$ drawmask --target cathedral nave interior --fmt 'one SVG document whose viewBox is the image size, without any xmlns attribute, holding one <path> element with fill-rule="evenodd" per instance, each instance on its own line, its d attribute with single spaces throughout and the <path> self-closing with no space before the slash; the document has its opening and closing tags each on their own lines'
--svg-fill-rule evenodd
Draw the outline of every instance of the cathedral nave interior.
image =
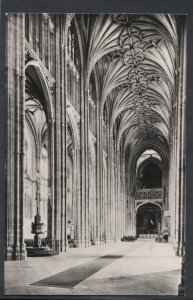
<svg viewBox="0 0 193 300">
<path fill-rule="evenodd" d="M 142 240 L 160 242 L 163 231 L 167 229 L 168 243 L 178 257 L 185 257 L 185 156 L 186 144 L 185 135 L 186 73 L 186 17 L 182 15 L 162 14 L 143 15 L 131 14 L 40 14 L 8 13 L 6 17 L 6 90 L 7 112 L 7 183 L 5 253 L 5 261 L 28 261 L 32 256 L 57 255 L 65 260 L 64 253 L 72 253 L 84 249 L 115 245 L 128 237 L 135 239 L 135 243 Z M 182 266 L 181 290 L 183 290 L 183 264 Z"/>
</svg>

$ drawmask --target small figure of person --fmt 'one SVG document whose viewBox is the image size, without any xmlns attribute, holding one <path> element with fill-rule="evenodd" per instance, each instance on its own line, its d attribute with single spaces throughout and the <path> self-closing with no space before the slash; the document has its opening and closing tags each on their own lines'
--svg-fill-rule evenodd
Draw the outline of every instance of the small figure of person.
<svg viewBox="0 0 193 300">
<path fill-rule="evenodd" d="M 148 222 L 148 233 L 152 234 L 153 232 L 154 234 L 155 226 L 155 222 L 153 218 L 151 217 Z"/>
<path fill-rule="evenodd" d="M 154 228 L 154 224 L 155 225 L 153 220 L 151 219 L 150 218 L 150 223 L 152 228 Z"/>
<path fill-rule="evenodd" d="M 167 244 L 168 240 L 169 231 L 167 227 L 165 227 L 162 233 L 163 238 L 164 242 L 166 242 Z"/>
</svg>

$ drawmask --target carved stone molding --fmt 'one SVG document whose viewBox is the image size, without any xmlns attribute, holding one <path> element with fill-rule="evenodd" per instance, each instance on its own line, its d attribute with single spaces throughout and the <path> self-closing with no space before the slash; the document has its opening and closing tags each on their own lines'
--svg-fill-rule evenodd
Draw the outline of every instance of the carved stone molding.
<svg viewBox="0 0 193 300">
<path fill-rule="evenodd" d="M 77 124 L 78 124 L 80 120 L 80 116 L 78 112 L 76 110 L 72 104 L 67 97 L 67 109 L 71 109 L 76 120 Z"/>
<path fill-rule="evenodd" d="M 89 129 L 89 134 L 94 143 L 95 144 L 97 140 L 96 138 L 90 130 Z"/>
<path fill-rule="evenodd" d="M 93 110 L 94 109 L 96 108 L 94 101 L 93 102 L 92 98 L 90 94 L 90 92 L 88 89 L 88 100 L 89 104 Z"/>
<path fill-rule="evenodd" d="M 55 119 L 53 117 L 52 119 L 48 119 L 48 125 L 53 125 L 55 123 Z"/>
<path fill-rule="evenodd" d="M 45 23 L 46 22 L 47 22 L 49 27 L 50 33 L 53 33 L 55 29 L 54 25 L 48 13 L 44 13 L 42 14 L 44 18 Z"/>
<path fill-rule="evenodd" d="M 47 81 L 49 90 L 51 95 L 53 95 L 54 91 L 55 81 L 51 80 L 51 78 L 47 76 L 46 77 Z"/>
<path fill-rule="evenodd" d="M 25 52 L 29 60 L 25 62 L 27 63 L 31 60 L 34 60 L 38 62 L 44 74 L 46 79 L 47 79 L 48 86 L 50 89 L 50 93 L 52 93 L 54 88 L 54 85 L 56 81 L 55 79 L 50 72 L 46 67 L 44 63 L 43 63 L 39 57 L 33 49 L 29 42 L 26 39 L 25 42 Z"/>
</svg>

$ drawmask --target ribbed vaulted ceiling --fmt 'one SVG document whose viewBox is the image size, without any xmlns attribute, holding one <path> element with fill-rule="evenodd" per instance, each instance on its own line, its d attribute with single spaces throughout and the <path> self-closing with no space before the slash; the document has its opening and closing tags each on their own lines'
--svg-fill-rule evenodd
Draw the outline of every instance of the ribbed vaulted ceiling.
<svg viewBox="0 0 193 300">
<path fill-rule="evenodd" d="M 167 151 L 170 137 L 171 117 L 173 104 L 175 97 L 175 76 L 177 63 L 175 58 L 178 45 L 176 27 L 176 16 L 159 14 L 151 15 L 139 15 L 115 14 L 113 15 L 95 15 L 82 18 L 82 27 L 85 31 L 85 40 L 88 40 L 88 50 L 87 57 L 88 65 L 87 67 L 89 75 L 94 70 L 97 75 L 100 86 L 101 113 L 105 111 L 110 121 L 112 131 L 116 131 L 116 135 L 119 141 L 123 142 L 125 149 L 132 146 L 133 151 L 137 148 L 146 143 L 149 147 L 156 145 Z"/>
</svg>

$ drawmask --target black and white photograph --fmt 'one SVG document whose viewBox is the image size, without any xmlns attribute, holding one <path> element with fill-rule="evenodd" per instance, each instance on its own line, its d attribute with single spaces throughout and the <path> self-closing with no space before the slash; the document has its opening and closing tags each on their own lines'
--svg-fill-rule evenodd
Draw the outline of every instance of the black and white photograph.
<svg viewBox="0 0 193 300">
<path fill-rule="evenodd" d="M 186 224 L 186 122 L 187 14 L 161 13 L 138 14 L 128 11 L 128 13 L 43 13 L 7 12 L 5 18 L 5 83 L 6 119 L 6 178 L 4 268 L 4 292 L 5 296 L 54 295 L 140 295 L 185 296 Z"/>
</svg>

